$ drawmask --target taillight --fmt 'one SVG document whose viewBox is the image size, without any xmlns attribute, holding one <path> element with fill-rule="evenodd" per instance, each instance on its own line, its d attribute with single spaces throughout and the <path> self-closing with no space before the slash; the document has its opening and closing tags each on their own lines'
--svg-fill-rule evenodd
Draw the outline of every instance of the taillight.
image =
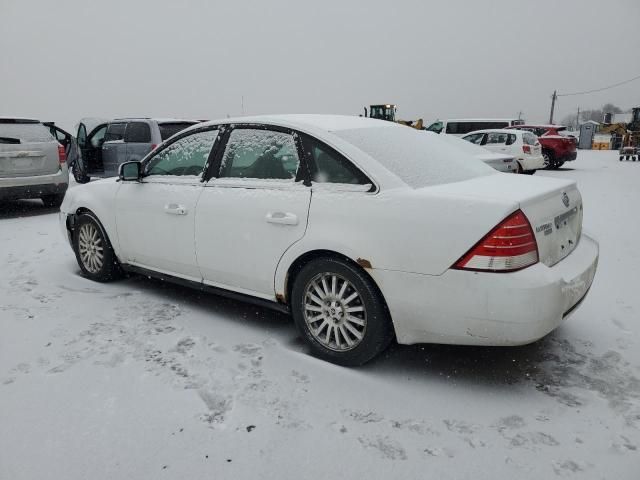
<svg viewBox="0 0 640 480">
<path fill-rule="evenodd" d="M 531 153 L 531 147 L 528 145 L 523 145 L 523 152 L 528 154 Z"/>
<path fill-rule="evenodd" d="M 156 149 L 158 145 L 156 144 L 152 144 L 151 147 L 151 151 L 155 150 Z"/>
<path fill-rule="evenodd" d="M 58 148 L 59 164 L 62 164 L 66 162 L 66 154 L 65 147 L 60 144 L 59 143 Z"/>
<path fill-rule="evenodd" d="M 498 225 L 456 262 L 452 268 L 469 270 L 493 272 L 507 272 L 519 270 L 537 263 L 539 259 L 537 244 L 532 228 L 527 218 L 521 210 L 517 210 Z"/>
</svg>

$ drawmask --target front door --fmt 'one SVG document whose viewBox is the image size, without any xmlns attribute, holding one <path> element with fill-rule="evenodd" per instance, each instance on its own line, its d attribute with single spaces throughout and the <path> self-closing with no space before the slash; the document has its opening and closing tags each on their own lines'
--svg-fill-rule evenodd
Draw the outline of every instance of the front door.
<svg viewBox="0 0 640 480">
<path fill-rule="evenodd" d="M 193 133 L 179 139 L 159 151 L 145 162 L 142 182 L 123 182 L 116 196 L 116 219 L 119 242 L 124 262 L 130 264 L 195 281 L 202 280 L 196 261 L 194 242 L 194 224 L 197 202 L 203 190 L 202 175 L 217 135 L 217 129 Z"/>
<path fill-rule="evenodd" d="M 124 161 L 126 150 L 126 144 L 123 142 L 127 124 L 124 122 L 115 122 L 109 124 L 105 136 L 104 142 L 102 146 L 102 155 L 103 173 L 105 177 L 116 176 L 118 173 L 118 165 Z"/>
<path fill-rule="evenodd" d="M 195 238 L 198 263 L 205 283 L 270 299 L 275 298 L 274 277 L 277 265 L 285 251 L 304 236 L 311 196 L 310 187 L 303 185 L 300 166 L 301 150 L 297 137 L 287 130 L 244 126 L 234 128 L 229 134 L 216 176 L 207 183 L 199 200 L 196 213 Z"/>
</svg>

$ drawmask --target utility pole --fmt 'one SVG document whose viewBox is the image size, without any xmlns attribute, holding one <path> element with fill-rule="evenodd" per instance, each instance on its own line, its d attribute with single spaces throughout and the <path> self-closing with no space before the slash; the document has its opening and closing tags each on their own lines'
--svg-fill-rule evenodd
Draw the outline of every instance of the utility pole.
<svg viewBox="0 0 640 480">
<path fill-rule="evenodd" d="M 241 99 L 241 110 L 243 117 L 245 113 L 244 108 L 244 97 L 242 94 Z"/>
<path fill-rule="evenodd" d="M 580 107 L 577 108 L 576 125 L 576 130 L 579 130 L 580 126 L 579 122 L 580 120 Z"/>
<path fill-rule="evenodd" d="M 557 97 L 557 92 L 555 89 L 552 96 L 552 100 L 550 114 L 549 124 L 553 124 L 553 120 L 554 114 L 555 104 Z"/>
</svg>

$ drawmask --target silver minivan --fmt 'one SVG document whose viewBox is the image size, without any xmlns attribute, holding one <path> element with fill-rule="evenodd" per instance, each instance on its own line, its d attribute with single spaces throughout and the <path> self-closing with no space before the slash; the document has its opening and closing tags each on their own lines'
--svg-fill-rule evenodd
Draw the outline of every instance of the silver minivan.
<svg viewBox="0 0 640 480">
<path fill-rule="evenodd" d="M 75 163 L 73 173 L 76 180 L 80 183 L 87 183 L 91 177 L 106 177 L 117 176 L 119 165 L 124 162 L 141 160 L 158 145 L 176 133 L 198 122 L 189 120 L 138 118 L 123 118 L 113 120 L 85 119 L 81 120 L 78 126 L 77 135 L 78 146 L 81 152 L 80 159 Z"/>
<path fill-rule="evenodd" d="M 48 127 L 38 120 L 18 118 L 8 118 L 2 117 L 0 121 L 0 200 L 35 198 L 41 198 L 45 206 L 56 207 L 61 204 L 68 186 L 69 179 L 65 147 L 59 143 L 57 139 L 53 137 Z"/>
</svg>

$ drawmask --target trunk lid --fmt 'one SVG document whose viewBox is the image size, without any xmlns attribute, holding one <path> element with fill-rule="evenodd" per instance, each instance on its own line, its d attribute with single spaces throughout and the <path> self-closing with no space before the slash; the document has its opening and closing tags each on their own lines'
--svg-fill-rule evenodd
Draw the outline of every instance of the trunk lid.
<svg viewBox="0 0 640 480">
<path fill-rule="evenodd" d="M 492 175 L 431 188 L 433 192 L 440 191 L 445 194 L 477 199 L 481 201 L 498 202 L 513 206 L 517 205 L 527 217 L 535 234 L 540 262 L 548 266 L 552 266 L 570 254 L 576 247 L 581 235 L 583 214 L 582 199 L 575 181 L 543 177 L 532 177 L 521 175 Z M 495 226 L 487 224 L 487 232 Z"/>
<path fill-rule="evenodd" d="M 58 141 L 51 141 L 49 142 L 32 142 L 16 144 L 4 144 L 0 143 L 0 177 L 36 176 L 41 175 L 54 174 L 59 170 Z"/>
</svg>

